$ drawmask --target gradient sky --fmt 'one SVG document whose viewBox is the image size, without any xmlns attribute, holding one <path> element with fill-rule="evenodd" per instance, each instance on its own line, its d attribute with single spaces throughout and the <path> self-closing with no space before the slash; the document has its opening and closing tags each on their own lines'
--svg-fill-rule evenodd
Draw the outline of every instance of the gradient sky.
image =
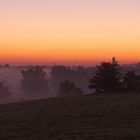
<svg viewBox="0 0 140 140">
<path fill-rule="evenodd" d="M 140 0 L 0 0 L 0 63 L 13 63 L 17 64 L 22 63 L 60 63 L 81 63 L 86 64 L 97 63 L 104 60 L 109 61 L 113 55 L 122 63 L 129 63 L 133 62 L 140 61 Z"/>
</svg>

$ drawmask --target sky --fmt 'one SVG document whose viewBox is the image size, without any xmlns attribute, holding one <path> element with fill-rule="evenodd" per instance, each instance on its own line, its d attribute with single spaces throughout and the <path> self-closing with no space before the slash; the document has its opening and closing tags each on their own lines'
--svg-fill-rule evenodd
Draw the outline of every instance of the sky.
<svg viewBox="0 0 140 140">
<path fill-rule="evenodd" d="M 120 63 L 131 63 L 135 62 L 140 61 L 140 0 L 0 0 L 0 63 L 23 64 L 46 64 L 50 63 L 77 64 L 95 64 L 101 61 L 108 61 L 114 56 L 118 59 Z"/>
</svg>

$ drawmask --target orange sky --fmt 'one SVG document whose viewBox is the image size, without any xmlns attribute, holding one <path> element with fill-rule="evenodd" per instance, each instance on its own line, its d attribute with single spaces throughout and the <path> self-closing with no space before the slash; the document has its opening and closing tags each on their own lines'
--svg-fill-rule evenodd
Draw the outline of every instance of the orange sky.
<svg viewBox="0 0 140 140">
<path fill-rule="evenodd" d="M 140 61 L 140 1 L 136 0 L 67 0 L 26 0 L 22 1 L 16 0 L 6 0 L 3 2 L 0 1 L 0 16 L 1 20 L 0 25 L 0 63 L 12 63 L 16 64 L 23 63 L 58 63 L 80 63 L 87 64 L 96 63 L 101 61 L 110 60 L 113 55 L 118 58 L 119 62 L 124 63 L 129 63 L 133 62 Z"/>
</svg>

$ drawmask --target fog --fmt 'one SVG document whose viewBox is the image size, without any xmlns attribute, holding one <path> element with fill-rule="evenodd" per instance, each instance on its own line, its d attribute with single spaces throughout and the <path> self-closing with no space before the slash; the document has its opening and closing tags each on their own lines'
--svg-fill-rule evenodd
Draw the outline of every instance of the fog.
<svg viewBox="0 0 140 140">
<path fill-rule="evenodd" d="M 27 97 L 21 89 L 21 81 L 22 77 L 21 70 L 20 68 L 0 68 L 0 82 L 1 82 L 9 88 L 9 90 L 13 93 L 10 96 L 6 97 L 0 97 L 0 104 L 10 103 L 13 102 L 17 102 L 26 100 L 30 100 L 37 99 L 33 97 Z M 50 73 L 49 75 L 50 70 L 48 69 L 43 70 L 46 72 L 46 77 L 48 80 L 48 85 L 50 85 L 49 78 L 50 80 Z M 50 90 L 46 97 L 50 97 L 51 95 L 51 90 Z M 38 97 L 38 98 L 42 98 L 43 97 Z"/>
<path fill-rule="evenodd" d="M 11 92 L 10 96 L 2 97 L 0 97 L 0 104 L 6 103 L 17 102 L 26 100 L 30 100 L 44 98 L 52 97 L 56 97 L 58 93 L 60 83 L 66 80 L 69 80 L 69 74 L 67 73 L 60 72 L 60 76 L 53 79 L 51 75 L 51 72 L 52 68 L 46 68 L 46 67 L 42 70 L 44 70 L 46 74 L 46 77 L 48 85 L 48 90 L 45 96 L 40 96 L 40 91 L 38 91 L 38 96 L 34 96 L 35 95 L 33 92 L 33 96 L 30 96 L 30 97 L 25 94 L 21 88 L 21 79 L 23 79 L 21 72 L 21 70 L 25 69 L 23 66 L 23 68 L 5 67 L 1 67 L 0 70 L 0 82 L 1 82 L 8 87 Z M 81 78 L 75 78 L 75 76 L 73 76 L 70 80 L 80 88 L 86 93 L 88 92 L 88 77 L 83 81 L 81 76 L 80 76 Z"/>
<path fill-rule="evenodd" d="M 45 78 L 47 82 L 48 90 L 43 90 L 45 91 L 43 97 L 41 94 L 41 88 L 36 92 L 35 88 L 36 86 L 32 85 L 31 89 L 33 89 L 32 96 L 29 96 L 27 95 L 31 93 L 29 92 L 27 93 L 21 88 L 23 76 L 21 72 L 21 71 L 26 69 L 30 67 L 8 67 L 6 66 L 0 67 L 0 82 L 7 86 L 10 92 L 12 93 L 8 96 L 4 97 L 0 96 L 0 104 L 15 102 L 23 101 L 27 100 L 31 100 L 43 98 L 53 97 L 57 97 L 59 92 L 60 84 L 66 80 L 68 80 L 76 85 L 76 87 L 80 88 L 83 92 L 85 94 L 87 94 L 91 92 L 88 88 L 89 79 L 93 77 L 96 71 L 96 67 L 86 67 L 86 68 L 82 66 L 69 67 L 63 66 L 59 65 L 61 66 L 48 67 L 44 66 L 43 69 L 44 73 L 45 71 Z M 128 70 L 135 71 L 138 75 L 140 72 L 140 65 L 138 62 L 137 64 L 129 65 L 122 65 L 121 68 L 122 69 L 121 71 L 123 74 L 127 72 Z M 29 75 L 32 75 L 32 73 L 29 73 Z M 40 85 L 40 83 L 38 83 L 37 86 Z M 28 78 L 27 82 L 29 80 Z M 36 81 L 38 80 L 33 80 Z"/>
</svg>

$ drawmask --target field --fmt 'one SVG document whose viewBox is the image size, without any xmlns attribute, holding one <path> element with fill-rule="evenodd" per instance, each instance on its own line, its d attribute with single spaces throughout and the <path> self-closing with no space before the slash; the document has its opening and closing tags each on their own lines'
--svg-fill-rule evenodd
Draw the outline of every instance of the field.
<svg viewBox="0 0 140 140">
<path fill-rule="evenodd" d="M 140 94 L 127 94 L 111 95 L 96 95 L 79 97 L 65 98 L 53 98 L 34 101 L 25 101 L 20 103 L 16 103 L 7 105 L 0 105 L 0 140 L 140 140 Z"/>
</svg>

